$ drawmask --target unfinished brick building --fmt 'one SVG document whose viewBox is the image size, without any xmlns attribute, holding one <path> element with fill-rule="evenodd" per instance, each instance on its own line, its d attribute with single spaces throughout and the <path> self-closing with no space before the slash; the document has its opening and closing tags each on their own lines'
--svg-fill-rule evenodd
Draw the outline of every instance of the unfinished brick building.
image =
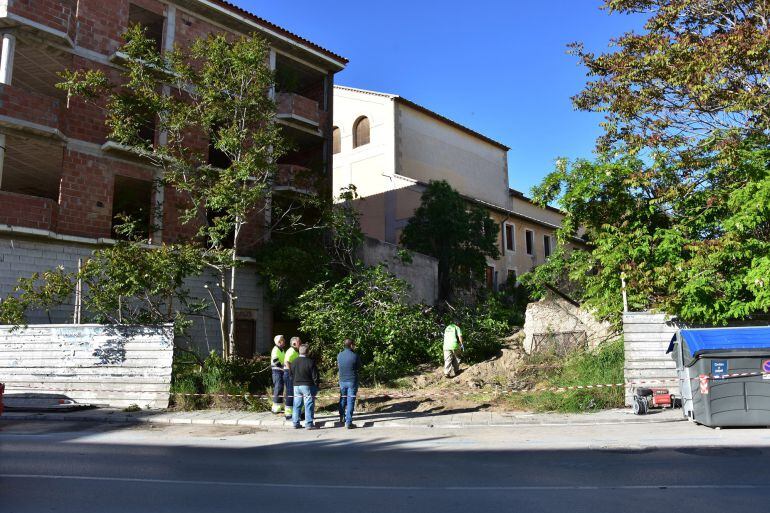
<svg viewBox="0 0 770 513">
<path fill-rule="evenodd" d="M 322 182 L 331 174 L 331 117 L 334 75 L 347 64 L 343 58 L 223 0 L 0 0 L 0 29 L 2 52 L 0 59 L 0 297 L 10 293 L 18 278 L 61 265 L 72 270 L 79 258 L 88 256 L 94 248 L 112 242 L 115 215 L 122 213 L 145 219 L 151 243 L 171 242 L 181 233 L 174 206 L 174 191 L 155 187 L 156 170 L 137 160 L 109 139 L 102 110 L 76 99 L 67 104 L 64 93 L 55 87 L 60 70 L 90 68 L 119 69 L 121 36 L 129 25 L 141 23 L 162 51 L 212 33 L 261 34 L 271 45 L 271 64 L 279 79 L 274 93 L 284 134 L 293 144 L 294 152 L 281 160 L 276 194 L 320 193 L 296 185 L 294 176 L 311 174 Z M 269 348 L 272 331 L 272 314 L 253 268 L 241 271 L 237 333 L 237 353 L 245 357 Z M 216 319 L 197 319 L 191 338 L 200 353 L 220 348 Z M 70 322 L 72 313 L 66 309 L 56 312 L 56 322 Z M 194 294 L 203 294 L 203 277 L 191 284 Z M 156 144 L 163 144 L 163 133 L 150 134 Z"/>
</svg>

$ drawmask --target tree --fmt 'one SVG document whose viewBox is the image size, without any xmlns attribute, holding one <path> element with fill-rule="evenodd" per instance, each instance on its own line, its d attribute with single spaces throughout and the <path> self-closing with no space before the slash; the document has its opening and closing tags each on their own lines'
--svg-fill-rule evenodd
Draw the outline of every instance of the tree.
<svg viewBox="0 0 770 513">
<path fill-rule="evenodd" d="M 351 338 L 356 341 L 364 365 L 363 374 L 366 380 L 378 381 L 402 375 L 429 358 L 433 340 L 437 340 L 439 327 L 430 311 L 423 306 L 410 304 L 407 296 L 408 284 L 389 273 L 382 267 L 358 269 L 336 282 L 321 282 L 301 295 L 293 312 L 300 321 L 300 331 L 310 336 L 319 365 L 328 370 L 336 368 L 336 357 L 345 338 Z"/>
<path fill-rule="evenodd" d="M 466 288 L 483 279 L 486 267 L 486 256 L 495 259 L 499 257 L 497 242 L 498 227 L 483 208 L 471 204 L 466 200 L 445 181 L 432 181 L 423 193 L 421 203 L 402 233 L 401 242 L 409 249 L 438 258 L 439 284 L 439 299 L 443 300 L 450 299 L 458 288 Z"/>
<path fill-rule="evenodd" d="M 211 295 L 219 316 L 224 357 L 233 354 L 234 345 L 239 257 L 244 254 L 244 232 L 267 237 L 270 231 L 271 195 L 277 160 L 286 150 L 275 115 L 275 104 L 268 93 L 273 86 L 273 74 L 269 64 L 269 45 L 257 36 L 231 40 L 220 34 L 198 40 L 188 48 L 160 53 L 138 25 L 128 30 L 120 55 L 124 56 L 120 77 L 114 80 L 101 70 L 81 70 L 64 72 L 61 86 L 70 97 L 77 96 L 106 106 L 110 137 L 128 150 L 162 170 L 159 187 L 168 186 L 178 192 L 181 200 L 180 219 L 196 229 L 196 236 L 187 243 L 199 244 L 205 265 L 217 275 L 218 296 Z M 292 217 L 285 210 L 277 218 L 284 223 Z M 147 137 L 148 128 L 153 128 L 158 138 Z"/>
<path fill-rule="evenodd" d="M 41 273 L 34 273 L 30 278 L 19 278 L 14 294 L 0 300 L 0 323 L 19 326 L 27 324 L 27 314 L 33 310 L 46 310 L 49 322 L 53 322 L 50 313 L 53 308 L 72 304 L 78 281 L 82 286 L 81 306 L 85 318 L 92 322 L 112 324 L 157 324 L 174 323 L 176 333 L 182 335 L 190 324 L 189 315 L 201 315 L 206 304 L 192 298 L 184 283 L 185 278 L 201 274 L 204 267 L 198 248 L 188 245 L 163 245 L 151 248 L 130 241 L 119 241 L 115 245 L 96 250 L 78 271 L 67 272 L 63 267 Z"/>
<path fill-rule="evenodd" d="M 604 134 L 598 141 L 597 160 L 558 161 L 557 167 L 534 192 L 541 204 L 558 201 L 567 214 L 560 236 L 563 240 L 583 225 L 589 241 L 589 252 L 558 253 L 526 279 L 535 285 L 566 279 L 576 286 L 577 294 L 607 318 L 618 320 L 621 309 L 621 276 L 627 281 L 630 307 L 661 309 L 691 322 L 722 323 L 770 309 L 770 138 L 770 84 L 765 80 L 770 69 L 769 6 L 763 2 L 696 0 L 608 0 L 605 6 L 612 12 L 649 14 L 644 34 L 625 34 L 616 41 L 617 51 L 597 56 L 577 45 L 573 47 L 593 78 L 574 100 L 579 109 L 605 113 Z"/>
</svg>

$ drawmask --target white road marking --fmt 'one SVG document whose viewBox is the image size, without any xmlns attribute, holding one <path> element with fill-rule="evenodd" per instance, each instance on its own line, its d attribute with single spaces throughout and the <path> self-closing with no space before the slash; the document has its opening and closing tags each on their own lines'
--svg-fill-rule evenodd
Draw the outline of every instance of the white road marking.
<svg viewBox="0 0 770 513">
<path fill-rule="evenodd" d="M 770 484 L 706 484 L 672 485 L 668 484 L 652 485 L 565 485 L 551 486 L 547 485 L 537 486 L 532 485 L 496 486 L 399 486 L 311 484 L 217 481 L 197 480 L 182 480 L 92 476 L 77 476 L 30 474 L 0 474 L 0 479 L 80 480 L 85 481 L 160 484 L 194 485 L 199 486 L 220 486 L 270 488 L 325 489 L 372 490 L 397 491 L 550 491 L 643 490 L 659 490 L 663 489 L 680 490 L 715 490 L 728 489 L 743 490 L 766 489 L 770 488 Z"/>
</svg>

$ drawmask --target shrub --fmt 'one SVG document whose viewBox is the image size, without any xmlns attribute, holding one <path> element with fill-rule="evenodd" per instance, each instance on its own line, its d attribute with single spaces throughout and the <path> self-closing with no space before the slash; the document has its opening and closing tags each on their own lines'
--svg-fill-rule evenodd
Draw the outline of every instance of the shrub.
<svg viewBox="0 0 770 513">
<path fill-rule="evenodd" d="M 453 320 L 457 321 L 463 333 L 465 350 L 463 354 L 464 361 L 470 364 L 481 362 L 498 354 L 502 347 L 501 339 L 509 335 L 513 326 L 512 319 L 517 318 L 512 312 L 511 308 L 507 306 L 495 295 L 490 295 L 473 305 L 462 306 L 450 314 L 444 316 L 441 322 L 442 327 L 446 325 Z M 434 347 L 434 357 L 440 360 L 443 356 L 443 338 Z"/>
<path fill-rule="evenodd" d="M 201 366 L 188 354 L 175 354 L 174 369 L 171 389 L 175 405 L 183 409 L 199 409 L 212 407 L 245 408 L 261 410 L 267 407 L 268 401 L 262 399 L 217 397 L 217 394 L 230 394 L 234 395 L 251 394 L 263 394 L 270 385 L 269 361 L 262 359 L 249 360 L 236 357 L 229 361 L 225 360 L 213 351 Z M 213 394 L 200 397 L 185 394 Z"/>
<path fill-rule="evenodd" d="M 438 327 L 430 310 L 422 305 L 411 305 L 407 299 L 407 283 L 388 273 L 382 266 L 355 271 L 335 284 L 324 283 L 317 285 L 301 295 L 293 313 L 300 321 L 300 331 L 306 334 L 311 344 L 311 351 L 322 369 L 329 371 L 336 369 L 336 357 L 345 338 L 351 338 L 356 341 L 358 350 L 363 362 L 362 379 L 369 382 L 377 382 L 394 378 L 414 370 L 417 365 L 428 360 L 432 344 L 438 337 Z"/>
</svg>

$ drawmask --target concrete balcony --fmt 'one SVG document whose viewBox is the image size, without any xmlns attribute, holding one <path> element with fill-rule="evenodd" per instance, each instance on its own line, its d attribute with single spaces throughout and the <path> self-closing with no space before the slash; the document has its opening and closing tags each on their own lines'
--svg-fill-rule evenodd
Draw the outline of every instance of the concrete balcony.
<svg viewBox="0 0 770 513">
<path fill-rule="evenodd" d="M 294 93 L 276 93 L 277 116 L 280 120 L 287 121 L 301 126 L 306 129 L 310 129 L 320 134 L 319 127 L 321 126 L 322 116 L 319 107 L 318 102 Z"/>
<path fill-rule="evenodd" d="M 76 29 L 76 20 L 77 0 L 0 0 L 0 27 L 13 27 L 21 33 L 29 33 L 49 41 L 67 46 L 74 47 L 73 41 Z"/>
<path fill-rule="evenodd" d="M 0 225 L 6 225 L 44 230 L 54 230 L 58 208 L 57 202 L 51 199 L 15 193 L 0 191 Z"/>
<path fill-rule="evenodd" d="M 316 180 L 312 170 L 302 166 L 287 164 L 279 164 L 273 187 L 274 191 L 288 191 L 302 194 L 313 195 L 317 195 Z"/>
</svg>

